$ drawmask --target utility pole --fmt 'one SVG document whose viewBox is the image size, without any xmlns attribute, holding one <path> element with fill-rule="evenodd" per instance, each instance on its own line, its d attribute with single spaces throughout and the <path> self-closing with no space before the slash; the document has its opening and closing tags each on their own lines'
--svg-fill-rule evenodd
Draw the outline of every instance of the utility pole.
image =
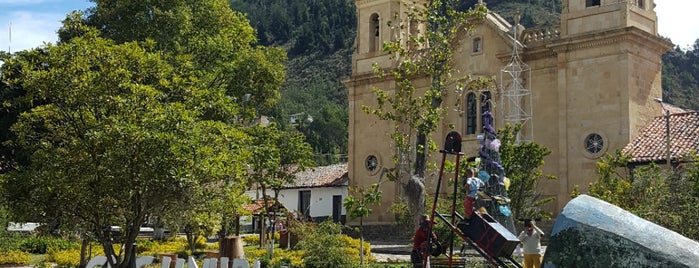
<svg viewBox="0 0 699 268">
<path fill-rule="evenodd" d="M 670 116 L 670 112 L 669 110 L 665 108 L 664 102 L 659 98 L 655 98 L 654 100 L 660 104 L 664 112 L 665 123 L 666 145 L 666 163 L 669 170 L 673 169 L 672 168 L 671 159 L 671 154 L 670 145 L 671 147 L 670 138 L 670 121 L 669 123 Z"/>
</svg>

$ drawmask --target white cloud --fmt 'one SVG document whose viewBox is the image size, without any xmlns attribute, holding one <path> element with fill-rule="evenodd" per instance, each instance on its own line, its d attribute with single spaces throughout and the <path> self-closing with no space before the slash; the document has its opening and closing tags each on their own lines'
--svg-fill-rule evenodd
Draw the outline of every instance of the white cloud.
<svg viewBox="0 0 699 268">
<path fill-rule="evenodd" d="M 55 43 L 57 40 L 57 31 L 61 25 L 61 21 L 65 18 L 66 14 L 60 13 L 37 13 L 25 11 L 16 11 L 9 14 L 0 20 L 2 27 L 0 30 L 0 50 L 7 50 L 11 49 L 13 52 L 33 48 L 40 46 L 45 42 Z"/>
</svg>

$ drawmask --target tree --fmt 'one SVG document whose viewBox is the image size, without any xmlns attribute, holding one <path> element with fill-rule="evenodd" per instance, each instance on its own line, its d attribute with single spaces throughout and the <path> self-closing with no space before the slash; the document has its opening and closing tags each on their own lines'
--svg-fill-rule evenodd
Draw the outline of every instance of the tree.
<svg viewBox="0 0 699 268">
<path fill-rule="evenodd" d="M 343 205 L 348 212 L 351 220 L 358 218 L 360 219 L 360 251 L 360 264 L 363 265 L 364 255 L 363 244 L 364 242 L 362 228 L 363 230 L 363 218 L 371 214 L 372 210 L 369 206 L 375 205 L 380 203 L 382 198 L 381 192 L 379 189 L 379 183 L 375 183 L 371 185 L 370 189 L 356 188 L 350 189 L 360 198 L 356 198 L 352 195 L 350 195 L 344 200 Z"/>
<path fill-rule="evenodd" d="M 131 133 L 136 141 L 145 142 L 149 138 L 163 141 L 150 146 L 161 145 L 164 151 L 167 143 L 176 139 L 183 144 L 171 148 L 170 155 L 152 149 L 153 154 L 143 156 L 144 162 L 164 161 L 175 156 L 185 157 L 185 153 L 192 154 L 187 163 L 197 162 L 197 166 L 173 165 L 188 171 L 178 170 L 169 176 L 178 178 L 168 182 L 181 188 L 181 202 L 160 204 L 162 208 L 146 209 L 148 216 L 167 216 L 160 214 L 176 211 L 165 207 L 188 203 L 194 211 L 201 211 L 193 199 L 206 192 L 214 192 L 216 196 L 236 193 L 219 193 L 231 187 L 221 187 L 221 177 L 198 183 L 200 176 L 229 172 L 225 180 L 235 182 L 229 186 L 235 188 L 245 184 L 243 164 L 247 155 L 239 145 L 247 142 L 247 136 L 231 125 L 249 121 L 259 110 L 273 106 L 279 98 L 279 90 L 285 75 L 283 64 L 286 58 L 283 49 L 257 46 L 254 32 L 243 15 L 232 11 L 225 1 L 96 1 L 96 8 L 89 10 L 86 18 L 80 13 L 69 14 L 59 32 L 59 48 L 74 48 L 65 59 L 79 58 L 74 53 L 84 53 L 78 48 L 86 43 L 80 39 L 97 40 L 108 43 L 104 47 L 138 47 L 147 50 L 147 59 L 161 61 L 149 69 L 139 63 L 145 61 L 135 56 L 122 60 L 113 54 L 97 59 L 90 52 L 85 55 L 87 67 L 80 70 L 87 75 L 82 78 L 63 69 L 67 63 L 62 61 L 47 63 L 43 58 L 48 52 L 42 49 L 18 55 L 14 65 L 5 65 L 13 73 L 3 72 L 3 79 L 14 80 L 5 87 L 11 90 L 8 95 L 3 91 L 6 103 L 2 122 L 6 129 L 16 121 L 21 112 L 62 101 L 66 94 L 43 96 L 45 89 L 26 83 L 24 75 L 27 70 L 37 71 L 43 69 L 64 72 L 61 85 L 43 86 L 65 90 L 70 87 L 77 89 L 93 89 L 92 82 L 100 86 L 86 105 L 116 98 L 121 104 L 143 99 L 114 96 L 118 87 L 137 88 L 155 84 L 168 91 L 164 93 L 151 92 L 157 100 L 163 103 L 152 108 L 163 110 L 165 114 L 159 115 L 147 109 L 136 109 L 141 103 L 131 103 L 134 112 L 144 112 L 139 118 L 172 119 L 171 125 L 164 125 L 161 134 Z M 17 142 L 7 144 L 3 149 L 7 170 L 18 168 L 17 174 L 29 174 L 39 162 L 48 158 L 38 158 L 28 141 L 8 136 Z M 133 213 L 121 239 L 128 243 L 138 229 L 142 214 L 127 210 L 137 207 L 130 207 L 120 214 Z M 131 73 L 148 72 L 149 77 L 122 81 L 117 78 Z M 83 233 L 98 233 L 104 226 L 95 229 L 94 222 L 84 228 L 77 224 L 72 225 L 75 230 L 82 228 Z M 41 139 L 26 133 L 34 129 L 25 123 L 24 129 L 16 130 L 27 138 Z M 90 26 L 96 26 L 104 36 L 114 40 L 116 44 L 100 39 Z M 128 110 L 107 109 L 97 111 L 101 117 L 113 111 L 127 114 Z M 74 131 L 99 132 L 93 124 Z M 190 138 L 200 137 L 199 141 L 178 138 L 187 130 Z M 139 129 L 130 125 L 121 129 L 108 129 L 113 132 Z M 118 224 L 119 221 L 105 217 L 101 224 Z M 135 151 L 146 150 L 145 146 L 127 145 Z M 131 189 L 140 195 L 144 190 L 137 184 Z M 98 151 L 92 153 L 109 158 L 118 156 L 133 161 L 126 156 L 102 155 Z M 171 73 L 160 74 L 156 66 L 167 69 Z M 213 153 L 219 153 L 219 158 L 205 160 Z M 137 172 L 122 168 L 121 172 L 130 175 Z M 180 182 L 179 175 L 192 182 L 188 184 Z M 81 49 L 103 49 L 102 46 L 89 46 Z M 219 165 L 235 158 L 234 164 Z M 181 123 L 175 119 L 188 120 L 188 124 Z M 175 108 L 183 109 L 180 113 L 172 112 Z M 107 234 L 101 234 L 100 239 L 107 239 Z M 233 157 L 225 152 L 237 152 Z M 106 178 L 109 183 L 119 183 Z M 246 102 L 244 96 L 252 96 Z M 131 162 L 122 160 L 122 165 Z M 137 138 L 141 134 L 148 138 Z M 118 164 L 113 158 L 111 164 Z M 44 208 L 37 208 L 37 213 Z"/>
<path fill-rule="evenodd" d="M 309 144 L 305 142 L 305 138 L 299 131 L 283 131 L 278 129 L 276 124 L 272 124 L 267 126 L 257 124 L 245 130 L 252 138 L 252 145 L 250 149 L 252 153 L 252 158 L 249 163 L 250 183 L 259 190 L 261 191 L 264 202 L 264 213 L 261 213 L 261 221 L 264 222 L 266 214 L 270 212 L 277 213 L 278 196 L 279 190 L 295 181 L 295 173 L 302 171 L 313 166 L 312 157 L 313 152 Z M 266 191 L 271 190 L 275 193 L 271 200 L 275 206 L 269 206 L 270 197 Z M 265 236 L 263 232 L 260 236 L 261 241 L 260 246 L 264 246 L 266 242 Z M 271 226 L 275 226 L 272 221 L 276 219 L 270 219 Z M 260 230 L 264 232 L 264 227 Z"/>
<path fill-rule="evenodd" d="M 10 143 L 27 153 L 29 161 L 4 174 L 3 184 L 9 205 L 18 220 L 34 220 L 97 238 L 108 256 L 123 255 L 112 250 L 113 243 L 133 244 L 140 228 L 148 216 L 176 208 L 186 208 L 197 201 L 197 191 L 216 191 L 220 182 L 228 178 L 243 187 L 245 181 L 243 176 L 247 136 L 225 122 L 205 119 L 205 110 L 201 109 L 216 92 L 195 87 L 196 81 L 186 62 L 178 62 L 176 69 L 159 52 L 132 42 L 116 45 L 112 41 L 98 37 L 96 30 L 89 30 L 82 36 L 56 46 L 48 45 L 34 63 L 21 57 L 7 57 L 3 66 L 3 80 L 12 87 L 22 88 L 26 93 L 18 98 L 37 102 L 35 106 L 21 114 L 11 129 L 16 137 Z M 133 247 L 125 246 L 123 258 L 109 259 L 112 267 L 126 267 Z M 112 241 L 110 228 L 115 225 L 120 226 L 123 236 Z M 216 109 L 231 109 L 223 106 Z"/>
<path fill-rule="evenodd" d="M 695 219 L 699 212 L 695 203 L 699 202 L 699 194 L 697 187 L 699 180 L 697 162 L 699 158 L 696 154 L 687 156 L 681 165 L 671 170 L 664 169 L 652 163 L 647 165 L 637 166 L 630 170 L 629 162 L 631 158 L 617 150 L 614 155 L 606 155 L 597 163 L 599 178 L 590 184 L 588 194 L 618 206 L 636 215 L 696 240 L 699 236 L 699 220 Z"/>
<path fill-rule="evenodd" d="M 504 129 L 498 131 L 502 145 L 500 149 L 501 163 L 505 170 L 505 173 L 510 180 L 510 186 L 507 192 L 511 201 L 510 204 L 513 214 L 513 218 L 518 219 L 526 218 L 530 219 L 550 217 L 551 213 L 540 209 L 540 206 L 556 199 L 555 197 L 541 198 L 541 192 L 536 189 L 542 177 L 544 177 L 541 167 L 544 163 L 544 157 L 550 154 L 550 150 L 533 142 L 526 142 L 516 143 L 516 134 L 521 130 L 521 125 L 514 126 L 507 124 Z M 548 175 L 547 179 L 554 179 L 556 178 Z"/>
<path fill-rule="evenodd" d="M 226 0 L 146 0 L 93 0 L 97 5 L 87 12 L 86 23 L 100 30 L 105 38 L 113 39 L 117 44 L 125 42 L 153 40 L 157 49 L 176 56 L 191 58 L 202 87 L 213 89 L 224 88 L 224 94 L 211 99 L 212 103 L 230 100 L 242 107 L 243 96 L 249 94 L 250 98 L 245 106 L 246 111 L 239 113 L 252 119 L 257 110 L 269 109 L 278 102 L 280 95 L 279 90 L 285 77 L 283 64 L 286 59 L 286 53 L 281 48 L 259 46 L 253 29 L 244 15 L 231 9 Z M 230 120 L 235 117 L 237 110 L 230 111 L 208 110 L 209 115 L 221 120 Z"/>
<path fill-rule="evenodd" d="M 410 5 L 407 17 L 403 21 L 399 16 L 387 24 L 395 35 L 392 41 L 383 44 L 383 50 L 389 52 L 395 63 L 395 68 L 384 70 L 374 64 L 374 70 L 379 78 L 389 79 L 395 82 L 395 89 L 374 89 L 377 99 L 378 107 L 361 107 L 365 112 L 376 115 L 383 120 L 391 121 L 396 126 L 391 136 L 397 150 L 394 160 L 398 168 L 395 176 L 407 195 L 410 211 L 414 211 L 413 220 L 417 225 L 420 215 L 425 211 L 424 202 L 424 177 L 427 166 L 427 159 L 431 152 L 435 152 L 436 146 L 430 136 L 435 130 L 444 112 L 442 105 L 443 99 L 447 96 L 446 85 L 462 78 L 453 79 L 451 66 L 453 51 L 456 38 L 463 33 L 462 29 L 468 30 L 472 22 L 483 18 L 486 13 L 484 5 L 478 5 L 475 10 L 457 11 L 450 1 L 432 0 L 425 8 Z M 410 22 L 428 27 L 424 34 L 405 34 L 406 38 L 402 38 Z M 418 88 L 414 82 L 420 79 L 428 79 L 432 82 L 429 87 L 423 90 Z"/>
</svg>

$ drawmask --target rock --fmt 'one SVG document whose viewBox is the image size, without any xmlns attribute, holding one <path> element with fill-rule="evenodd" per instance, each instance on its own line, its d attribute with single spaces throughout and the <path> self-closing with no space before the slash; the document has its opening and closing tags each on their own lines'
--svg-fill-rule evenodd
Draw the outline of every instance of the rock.
<svg viewBox="0 0 699 268">
<path fill-rule="evenodd" d="M 543 261 L 543 267 L 691 267 L 695 267 L 699 262 L 699 243 L 670 230 L 636 216 L 618 207 L 593 197 L 585 195 L 581 195 L 570 201 L 556 220 Z"/>
</svg>

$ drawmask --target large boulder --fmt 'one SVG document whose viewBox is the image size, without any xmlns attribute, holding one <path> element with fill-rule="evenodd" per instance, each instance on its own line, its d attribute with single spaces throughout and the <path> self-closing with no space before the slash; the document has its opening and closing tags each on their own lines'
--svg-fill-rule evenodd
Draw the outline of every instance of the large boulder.
<svg viewBox="0 0 699 268">
<path fill-rule="evenodd" d="M 699 264 L 699 243 L 670 230 L 636 216 L 616 206 L 587 195 L 581 195 L 570 201 L 558 217 L 553 228 L 543 261 L 543 267 L 695 267 Z"/>
</svg>

